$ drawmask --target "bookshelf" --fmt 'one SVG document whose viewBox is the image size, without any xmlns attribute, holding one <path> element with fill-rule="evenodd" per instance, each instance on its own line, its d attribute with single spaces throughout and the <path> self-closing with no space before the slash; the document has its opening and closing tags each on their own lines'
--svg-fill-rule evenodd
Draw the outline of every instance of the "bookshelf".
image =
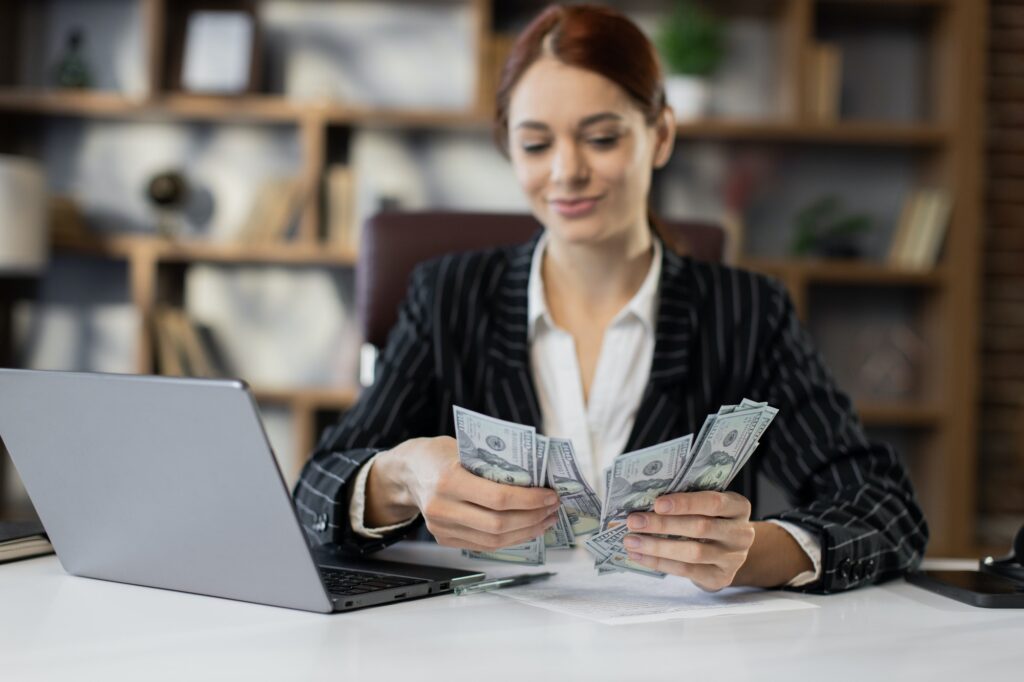
<svg viewBox="0 0 1024 682">
<path fill-rule="evenodd" d="M 769 253 L 742 253 L 739 264 L 779 278 L 788 288 L 803 319 L 813 321 L 822 291 L 842 290 L 881 305 L 898 296 L 914 301 L 910 322 L 929 346 L 926 365 L 918 369 L 928 377 L 918 394 L 900 399 L 854 396 L 868 430 L 898 436 L 933 529 L 932 554 L 971 554 L 975 548 L 977 310 L 981 229 L 982 80 L 986 7 L 973 0 L 773 0 L 761 3 L 727 0 L 712 4 L 728 20 L 754 17 L 768 25 L 776 39 L 779 100 L 770 115 L 751 117 L 723 114 L 678 125 L 679 144 L 700 143 L 739 149 L 826 150 L 837 157 L 866 150 L 905 157 L 918 182 L 939 186 L 956 198 L 945 251 L 937 267 L 923 271 L 893 268 L 878 260 L 796 259 Z M 121 235 L 55 239 L 56 253 L 126 263 L 131 304 L 139 314 L 137 372 L 153 371 L 155 350 L 147 321 L 157 304 L 179 303 L 183 277 L 191 266 L 281 265 L 350 270 L 359 254 L 325 244 L 325 172 L 354 130 L 386 129 L 424 136 L 467 131 L 486 139 L 497 69 L 510 36 L 543 3 L 500 0 L 460 0 L 470 13 L 473 96 L 462 109 L 400 108 L 342 103 L 325 99 L 295 100 L 276 87 L 236 97 L 197 96 L 175 90 L 170 77 L 173 31 L 189 8 L 232 3 L 176 3 L 163 0 L 122 0 L 137 16 L 146 84 L 136 91 L 54 91 L 19 78 L 18 49 L 33 37 L 18 34 L 23 18 L 32 12 L 29 0 L 0 0 L 0 152 L 34 153 L 31 141 L 58 121 L 99 121 L 111 126 L 158 121 L 184 126 L 282 126 L 294 134 L 300 157 L 298 173 L 314 190 L 301 207 L 299 227 L 287 242 L 271 244 L 214 243 L 195 240 L 168 241 L 150 236 Z M 854 114 L 840 110 L 835 120 L 822 120 L 812 110 L 806 61 L 817 41 L 833 41 L 848 51 L 852 73 L 870 65 L 863 56 L 873 36 L 885 34 L 912 45 L 920 59 L 908 83 L 917 95 L 910 110 L 892 110 L 859 97 L 855 77 L 845 95 Z M 325 416 L 345 411 L 358 398 L 355 388 L 254 387 L 258 402 L 290 410 L 297 461 L 310 450 Z M 668 3 L 646 0 L 640 3 L 615 3 L 626 11 L 664 12 Z M 657 192 L 669 192 L 671 179 L 656 178 Z"/>
</svg>

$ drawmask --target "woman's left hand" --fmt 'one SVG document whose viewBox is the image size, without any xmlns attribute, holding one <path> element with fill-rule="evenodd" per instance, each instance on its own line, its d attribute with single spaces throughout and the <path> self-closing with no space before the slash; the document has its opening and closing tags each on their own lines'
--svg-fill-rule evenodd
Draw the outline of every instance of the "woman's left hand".
<svg viewBox="0 0 1024 682">
<path fill-rule="evenodd" d="M 655 501 L 654 512 L 634 513 L 628 516 L 628 529 L 633 532 L 625 537 L 624 543 L 631 560 L 653 569 L 687 578 L 704 590 L 717 591 L 732 584 L 740 568 L 746 560 L 755 537 L 754 525 L 750 522 L 751 504 L 746 498 L 734 492 L 703 491 L 665 495 Z M 653 535 L 675 536 L 670 538 L 660 538 Z"/>
</svg>

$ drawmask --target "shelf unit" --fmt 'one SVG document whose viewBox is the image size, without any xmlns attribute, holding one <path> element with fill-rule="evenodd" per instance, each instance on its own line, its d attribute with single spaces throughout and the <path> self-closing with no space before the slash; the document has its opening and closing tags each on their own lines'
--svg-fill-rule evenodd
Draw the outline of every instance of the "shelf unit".
<svg viewBox="0 0 1024 682">
<path fill-rule="evenodd" d="M 889 289 L 912 290 L 922 299 L 920 321 L 940 359 L 929 368 L 930 388 L 927 399 L 898 402 L 857 401 L 860 415 L 867 426 L 910 430 L 921 444 L 909 457 L 916 459 L 917 487 L 933 530 L 932 554 L 969 554 L 974 550 L 976 339 L 980 241 L 981 131 L 985 4 L 970 0 L 774 0 L 765 4 L 780 23 L 784 100 L 780 116 L 765 120 L 713 119 L 679 124 L 679 139 L 742 144 L 893 149 L 921 153 L 920 180 L 940 185 L 955 195 L 955 206 L 944 258 L 939 268 L 925 272 L 898 270 L 879 263 L 742 257 L 741 265 L 779 278 L 789 288 L 799 313 L 806 318 L 810 294 L 817 287 L 851 287 L 885 297 Z M 182 6 L 165 0 L 139 0 L 149 88 L 139 97 L 110 92 L 54 92 L 17 83 L 17 18 L 28 0 L 0 0 L 0 151 L 19 151 L 21 137 L 56 117 L 117 121 L 162 120 L 179 122 L 279 124 L 295 126 L 302 153 L 301 175 L 314 190 L 302 208 L 299 233 L 288 243 L 260 246 L 170 241 L 131 236 L 56 241 L 59 252 L 127 261 L 132 302 L 144 321 L 158 303 L 161 277 L 178 276 L 192 263 L 281 264 L 339 268 L 351 268 L 358 254 L 328 249 L 317 241 L 323 224 L 323 179 L 332 131 L 374 127 L 487 132 L 499 61 L 509 38 L 496 28 L 499 15 L 530 14 L 541 5 L 500 0 L 465 0 L 472 13 L 476 92 L 473 105 L 464 111 L 391 110 L 325 102 L 294 102 L 279 93 L 260 93 L 237 97 L 200 97 L 169 89 L 167 27 L 181 19 Z M 852 22 L 917 22 L 928 44 L 930 89 L 926 117 L 912 121 L 856 119 L 822 123 L 812 117 L 804 64 L 818 30 L 836 17 Z M 296 447 L 304 454 L 313 446 L 318 416 L 347 409 L 357 398 L 355 390 L 254 388 L 260 403 L 288 406 L 293 412 Z M 138 372 L 153 370 L 153 345 L 146 323 L 138 329 Z M 729 0 L 714 5 L 724 13 L 748 11 L 751 3 Z"/>
</svg>

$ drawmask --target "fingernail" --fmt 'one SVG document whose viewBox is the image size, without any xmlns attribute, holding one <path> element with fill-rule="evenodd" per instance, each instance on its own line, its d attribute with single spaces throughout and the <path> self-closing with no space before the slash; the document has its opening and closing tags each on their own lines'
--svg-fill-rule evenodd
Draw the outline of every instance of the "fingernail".
<svg viewBox="0 0 1024 682">
<path fill-rule="evenodd" d="M 627 555 L 630 560 L 638 563 L 642 562 L 643 555 L 636 552 L 628 552 Z"/>
<path fill-rule="evenodd" d="M 623 544 L 627 547 L 634 549 L 638 549 L 642 543 L 640 539 L 636 537 L 632 536 L 626 536 L 623 541 Z"/>
<path fill-rule="evenodd" d="M 628 516 L 627 522 L 629 529 L 642 529 L 647 527 L 648 521 L 646 517 L 642 515 L 635 514 Z"/>
<path fill-rule="evenodd" d="M 555 494 L 550 494 L 544 499 L 548 505 L 553 505 L 558 503 L 560 498 Z"/>
<path fill-rule="evenodd" d="M 655 501 L 655 511 L 659 513 L 667 513 L 671 511 L 673 506 L 671 500 L 661 498 Z"/>
</svg>

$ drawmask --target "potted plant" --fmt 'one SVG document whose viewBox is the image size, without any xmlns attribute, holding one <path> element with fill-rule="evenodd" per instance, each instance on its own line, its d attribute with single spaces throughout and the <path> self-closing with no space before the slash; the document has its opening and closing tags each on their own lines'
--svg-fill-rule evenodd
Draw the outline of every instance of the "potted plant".
<svg viewBox="0 0 1024 682">
<path fill-rule="evenodd" d="M 692 0 L 680 0 L 675 6 L 672 13 L 659 30 L 656 40 L 667 69 L 665 85 L 667 101 L 674 111 L 677 120 L 691 120 L 702 117 L 707 109 L 709 90 L 708 80 L 720 63 L 724 53 L 723 29 L 722 22 L 715 16 Z"/>
<path fill-rule="evenodd" d="M 846 213 L 839 198 L 834 195 L 827 195 L 805 207 L 796 216 L 796 228 L 791 248 L 792 254 L 796 256 L 819 256 L 835 258 L 858 258 L 863 256 L 863 251 L 857 237 L 871 230 L 871 219 L 863 214 Z"/>
</svg>

